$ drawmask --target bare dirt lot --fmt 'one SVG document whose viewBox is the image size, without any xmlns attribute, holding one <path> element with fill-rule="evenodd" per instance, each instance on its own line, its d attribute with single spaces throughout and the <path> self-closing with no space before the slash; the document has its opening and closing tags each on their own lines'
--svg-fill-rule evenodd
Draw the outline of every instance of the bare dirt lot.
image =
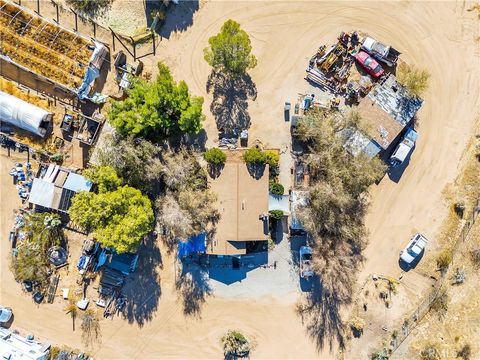
<svg viewBox="0 0 480 360">
<path fill-rule="evenodd" d="M 297 99 L 297 93 L 309 88 L 304 77 L 308 60 L 320 44 L 331 43 L 342 30 L 359 29 L 401 51 L 403 59 L 412 64 L 428 69 L 431 75 L 430 88 L 424 97 L 426 102 L 419 114 L 419 141 L 409 164 L 398 184 L 387 177 L 372 191 L 372 204 L 367 222 L 370 233 L 370 244 L 365 253 L 367 261 L 358 281 L 362 283 L 372 272 L 399 278 L 398 252 L 416 229 L 426 234 L 435 248 L 435 235 L 447 209 L 441 199 L 441 191 L 455 176 L 462 151 L 470 135 L 479 105 L 478 24 L 475 15 L 466 11 L 470 4 L 461 2 L 260 2 L 209 2 L 193 15 L 193 25 L 161 42 L 156 58 L 145 59 L 147 68 L 161 59 L 171 67 L 175 78 L 186 80 L 192 92 L 205 97 L 207 145 L 213 146 L 217 138 L 216 122 L 209 109 L 212 98 L 205 88 L 211 70 L 203 58 L 202 51 L 211 35 L 216 34 L 224 21 L 231 18 L 239 22 L 252 38 L 253 51 L 258 59 L 258 65 L 251 73 L 257 99 L 240 93 L 237 106 L 248 111 L 251 123 L 250 140 L 260 139 L 265 147 L 290 151 L 289 123 L 283 121 L 283 102 Z M 157 275 L 161 290 L 152 298 L 144 298 L 150 313 L 141 326 L 134 317 L 131 323 L 120 319 L 102 321 L 102 346 L 92 351 L 98 359 L 218 358 L 222 355 L 218 338 L 229 328 L 238 328 L 255 337 L 257 345 L 252 358 L 334 358 L 327 348 L 319 349 L 314 339 L 310 339 L 295 312 L 295 301 L 290 298 L 267 296 L 246 300 L 208 296 L 195 317 L 185 315 L 174 286 L 173 261 L 161 248 L 161 265 Z M 15 315 L 14 327 L 33 332 L 49 342 L 81 347 L 79 332 L 73 333 L 69 316 L 50 305 L 35 306 L 30 299 L 18 295 L 20 291 L 7 268 L 8 251 L 4 242 L 11 225 L 15 193 L 4 170 L 11 167 L 2 156 L 1 217 L 1 233 L 2 239 L 0 304 L 14 307 Z M 290 162 L 288 156 L 281 156 L 281 182 L 288 187 Z M 415 278 L 423 276 L 410 271 L 404 280 L 416 287 Z M 353 353 L 350 359 L 365 358 Z M 424 258 L 430 257 L 428 248 Z"/>
</svg>

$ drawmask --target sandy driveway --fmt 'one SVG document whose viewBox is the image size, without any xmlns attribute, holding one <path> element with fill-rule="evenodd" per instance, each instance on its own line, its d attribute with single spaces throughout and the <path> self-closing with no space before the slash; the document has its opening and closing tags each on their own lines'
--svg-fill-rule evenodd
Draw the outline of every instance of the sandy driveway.
<svg viewBox="0 0 480 360">
<path fill-rule="evenodd" d="M 478 44 L 473 41 L 478 35 L 478 21 L 473 25 L 473 15 L 465 11 L 468 5 L 452 2 L 353 3 L 339 2 L 228 2 L 209 2 L 195 15 L 194 25 L 185 32 L 161 43 L 158 58 L 167 61 L 177 79 L 185 79 L 194 93 L 205 96 L 205 111 L 207 118 L 208 145 L 213 145 L 216 138 L 216 126 L 208 109 L 211 99 L 204 89 L 210 70 L 202 57 L 202 49 L 206 46 L 208 37 L 217 32 L 223 22 L 230 17 L 238 21 L 252 37 L 254 52 L 258 58 L 258 67 L 250 72 L 259 92 L 256 101 L 249 104 L 251 119 L 250 139 L 260 139 L 265 145 L 286 150 L 289 145 L 289 124 L 283 121 L 283 101 L 293 100 L 308 87 L 303 78 L 308 59 L 319 45 L 332 42 L 341 30 L 360 29 L 400 50 L 407 61 L 428 68 L 432 76 L 430 89 L 425 98 L 426 102 L 420 114 L 420 139 L 409 166 L 398 184 L 386 178 L 372 191 L 373 203 L 367 223 L 371 233 L 369 247 L 366 251 L 367 260 L 361 278 L 373 272 L 395 275 L 399 272 L 397 265 L 398 251 L 414 229 L 420 230 L 432 239 L 445 211 L 441 198 L 441 189 L 454 177 L 459 159 L 470 132 L 479 103 L 479 81 Z M 308 338 L 291 300 L 269 297 L 246 301 L 209 297 L 199 318 L 185 318 L 173 289 L 172 260 L 162 252 L 164 267 L 160 273 L 162 293 L 156 314 L 140 331 L 138 325 L 119 320 L 103 321 L 103 347 L 95 353 L 98 359 L 217 358 L 222 354 L 217 340 L 227 328 L 237 327 L 254 336 L 258 344 L 252 358 L 328 358 L 333 356 L 326 351 L 319 355 L 314 343 Z M 1 304 L 15 307 L 16 316 L 14 326 L 30 331 L 52 342 L 80 346 L 79 333 L 73 334 L 68 316 L 62 313 L 60 304 L 44 305 L 38 310 L 28 298 L 19 297 L 19 291 L 6 267 L 7 252 L 4 239 L 2 243 Z M 2 174 L 2 239 L 8 234 L 12 208 L 16 205 L 3 186 L 11 186 L 4 172 L 9 166 L 2 157 Z M 285 155 L 282 159 L 282 183 L 288 184 L 290 163 Z"/>
</svg>

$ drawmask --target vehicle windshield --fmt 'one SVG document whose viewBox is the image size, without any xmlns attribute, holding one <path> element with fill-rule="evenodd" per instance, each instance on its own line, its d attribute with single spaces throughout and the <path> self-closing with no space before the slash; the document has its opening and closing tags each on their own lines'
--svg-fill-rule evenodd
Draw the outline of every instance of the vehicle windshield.
<svg viewBox="0 0 480 360">
<path fill-rule="evenodd" d="M 310 254 L 303 254 L 303 260 L 310 260 L 312 259 L 312 255 Z"/>
<path fill-rule="evenodd" d="M 368 65 L 372 62 L 372 58 L 368 57 L 367 57 L 364 62 L 365 65 L 368 66 L 370 66 Z"/>
<path fill-rule="evenodd" d="M 374 73 L 379 73 L 382 69 L 380 65 L 377 65 L 374 70 Z"/>
</svg>

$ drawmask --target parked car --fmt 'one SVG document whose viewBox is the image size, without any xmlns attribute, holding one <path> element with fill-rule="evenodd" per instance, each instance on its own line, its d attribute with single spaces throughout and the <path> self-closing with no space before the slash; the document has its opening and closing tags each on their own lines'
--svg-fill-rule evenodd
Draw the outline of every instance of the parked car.
<svg viewBox="0 0 480 360">
<path fill-rule="evenodd" d="M 392 167 L 396 167 L 402 164 L 410 153 L 415 145 L 418 136 L 417 132 L 409 128 L 407 132 L 402 140 L 398 145 L 394 152 L 390 158 L 390 163 Z"/>
<path fill-rule="evenodd" d="M 7 323 L 11 320 L 13 313 L 11 308 L 5 307 L 4 307 L 0 305 L 0 325 L 6 324 Z"/>
<path fill-rule="evenodd" d="M 307 246 L 302 246 L 300 249 L 300 276 L 305 279 L 307 279 L 313 276 L 314 275 L 314 271 L 313 271 L 311 262 L 312 260 L 312 254 L 313 252 L 311 248 Z"/>
<path fill-rule="evenodd" d="M 373 56 L 373 57 L 391 67 L 395 66 L 399 57 L 400 53 L 391 46 L 387 46 L 381 43 L 370 37 L 366 37 L 363 42 L 361 48 Z"/>
<path fill-rule="evenodd" d="M 384 74 L 384 70 L 379 64 L 376 60 L 367 53 L 363 51 L 361 51 L 355 55 L 355 60 L 374 78 L 378 78 Z"/>
<path fill-rule="evenodd" d="M 413 263 L 421 254 L 424 250 L 428 242 L 425 236 L 419 233 L 417 233 L 412 237 L 410 241 L 405 248 L 405 249 L 400 252 L 400 258 L 405 264 L 409 265 Z"/>
</svg>

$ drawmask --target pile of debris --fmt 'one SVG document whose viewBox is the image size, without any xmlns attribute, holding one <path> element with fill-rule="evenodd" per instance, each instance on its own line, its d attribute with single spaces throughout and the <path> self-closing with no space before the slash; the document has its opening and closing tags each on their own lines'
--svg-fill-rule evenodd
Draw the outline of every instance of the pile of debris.
<svg viewBox="0 0 480 360">
<path fill-rule="evenodd" d="M 27 163 L 24 165 L 20 163 L 16 163 L 12 169 L 9 174 L 13 177 L 14 184 L 15 184 L 19 195 L 23 202 L 29 197 L 30 192 L 32 185 L 34 175 L 31 169 L 31 164 Z"/>
</svg>

